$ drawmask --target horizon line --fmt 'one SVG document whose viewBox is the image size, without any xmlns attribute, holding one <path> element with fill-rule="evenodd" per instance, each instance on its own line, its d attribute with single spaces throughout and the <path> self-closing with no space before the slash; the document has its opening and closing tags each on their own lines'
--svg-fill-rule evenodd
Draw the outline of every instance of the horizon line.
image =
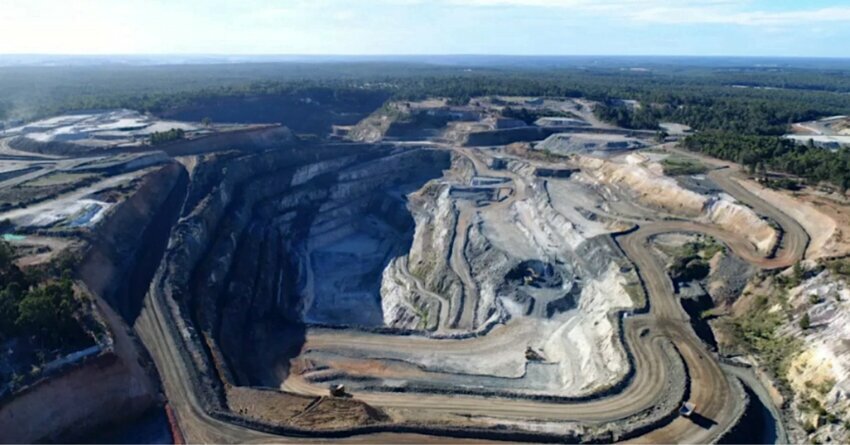
<svg viewBox="0 0 850 445">
<path fill-rule="evenodd" d="M 346 57 L 355 58 L 378 57 L 492 57 L 519 58 L 539 58 L 543 57 L 554 58 L 560 57 L 567 58 L 594 57 L 617 58 L 669 58 L 673 57 L 690 58 L 726 58 L 741 59 L 745 58 L 768 59 L 819 59 L 850 60 L 850 56 L 768 55 L 697 54 L 545 54 L 506 54 L 484 53 L 424 53 L 420 54 L 402 53 L 391 53 L 375 54 L 362 53 L 354 54 L 332 53 L 224 53 L 112 53 L 34 53 L 0 53 L 0 57 L 317 57 Z"/>
</svg>

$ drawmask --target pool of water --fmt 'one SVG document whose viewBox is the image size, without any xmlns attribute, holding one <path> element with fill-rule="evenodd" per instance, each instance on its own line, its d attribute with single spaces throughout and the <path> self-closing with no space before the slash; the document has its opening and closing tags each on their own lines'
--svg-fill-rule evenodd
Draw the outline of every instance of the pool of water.
<svg viewBox="0 0 850 445">
<path fill-rule="evenodd" d="M 707 345 L 713 350 L 717 350 L 717 342 L 715 338 L 709 322 L 711 318 L 703 316 L 703 312 L 714 307 L 711 297 L 707 295 L 703 295 L 697 299 L 689 298 L 685 298 L 679 299 L 684 310 L 688 313 L 691 324 L 695 332 L 700 338 Z"/>
<path fill-rule="evenodd" d="M 749 403 L 744 414 L 736 426 L 725 436 L 717 443 L 724 444 L 773 444 L 778 443 L 777 421 L 761 400 L 750 387 L 744 384 L 745 390 L 749 398 Z"/>
<path fill-rule="evenodd" d="M 157 407 L 150 410 L 138 419 L 115 426 L 83 439 L 80 443 L 99 444 L 170 444 L 174 443 L 165 411 L 163 407 Z"/>
</svg>

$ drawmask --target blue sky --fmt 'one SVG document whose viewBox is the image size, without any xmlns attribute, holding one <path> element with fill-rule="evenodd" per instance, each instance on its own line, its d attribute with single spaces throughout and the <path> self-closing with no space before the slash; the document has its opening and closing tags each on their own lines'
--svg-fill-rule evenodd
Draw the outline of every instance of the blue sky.
<svg viewBox="0 0 850 445">
<path fill-rule="evenodd" d="M 496 54 L 525 55 L 726 55 L 850 57 L 850 0 L 453 0 L 251 0 L 233 1 L 211 0 L 3 0 L 0 6 L 0 53 L 105 54 Z"/>
</svg>

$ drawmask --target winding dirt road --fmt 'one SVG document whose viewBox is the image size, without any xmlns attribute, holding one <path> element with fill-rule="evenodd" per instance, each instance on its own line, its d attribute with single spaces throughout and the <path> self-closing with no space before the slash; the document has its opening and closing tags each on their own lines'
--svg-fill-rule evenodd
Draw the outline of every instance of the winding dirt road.
<svg viewBox="0 0 850 445">
<path fill-rule="evenodd" d="M 650 309 L 649 314 L 632 316 L 624 321 L 625 341 L 634 356 L 635 374 L 628 386 L 612 396 L 586 402 L 564 403 L 454 395 L 377 393 L 356 393 L 354 397 L 376 406 L 417 409 L 533 419 L 551 419 L 594 422 L 617 421 L 646 411 L 659 403 L 659 398 L 671 395 L 672 370 L 683 361 L 689 377 L 689 400 L 696 404 L 699 414 L 710 421 L 708 427 L 684 418 L 678 418 L 636 439 L 637 442 L 691 443 L 712 441 L 736 421 L 742 409 L 740 396 L 714 356 L 695 334 L 673 291 L 673 287 L 663 265 L 648 246 L 653 236 L 663 233 L 678 232 L 704 233 L 722 241 L 738 256 L 762 268 L 786 267 L 801 259 L 809 237 L 794 220 L 740 187 L 733 179 L 734 171 L 728 168 L 711 172 L 711 178 L 728 193 L 773 220 L 783 228 L 784 237 L 775 257 L 764 258 L 742 237 L 711 226 L 688 222 L 672 221 L 645 224 L 631 233 L 617 237 L 618 243 L 637 268 L 646 288 Z M 186 365 L 178 350 L 166 320 L 168 308 L 161 296 L 149 296 L 135 327 L 153 355 L 163 381 L 166 393 L 189 442 L 241 442 L 281 440 L 285 439 L 212 418 L 201 407 L 187 376 Z M 333 336 L 334 347 L 345 348 L 347 340 L 360 347 L 371 344 L 376 348 L 415 349 L 414 343 L 438 341 L 434 339 L 364 334 L 349 338 Z M 327 390 L 296 379 L 288 389 L 304 393 L 323 393 Z M 411 438 L 406 435 L 383 434 L 361 437 L 368 441 L 397 441 Z M 479 173 L 499 176 L 513 176 L 510 172 L 491 172 L 474 154 L 472 158 Z M 508 341 L 510 337 L 484 336 L 479 341 L 490 342 Z M 512 177 L 516 196 L 524 185 L 518 178 Z M 445 343 L 440 347 L 451 348 L 451 343 Z M 678 353 L 671 353 L 670 343 Z M 310 340 L 321 342 L 322 336 Z"/>
<path fill-rule="evenodd" d="M 735 412 L 728 378 L 718 362 L 705 348 L 688 323 L 688 317 L 675 296 L 671 280 L 664 271 L 664 266 L 648 247 L 652 237 L 664 233 L 682 232 L 707 234 L 723 242 L 739 257 L 761 268 L 772 269 L 787 267 L 802 259 L 810 237 L 796 221 L 749 192 L 732 178 L 738 173 L 730 168 L 710 171 L 709 177 L 726 192 L 753 208 L 759 214 L 770 218 L 782 227 L 784 236 L 774 258 L 763 258 L 743 236 L 723 231 L 715 227 L 687 222 L 666 222 L 647 224 L 634 232 L 619 239 L 621 247 L 638 269 L 650 296 L 651 313 L 655 316 L 658 325 L 667 337 L 671 339 L 683 356 L 691 375 L 691 394 L 690 401 L 698 407 L 699 414 L 721 425 L 728 425 L 736 420 L 729 415 Z M 699 436 L 689 434 L 685 436 L 671 435 L 663 429 L 649 434 L 652 442 L 673 442 L 685 438 L 690 442 L 702 442 Z"/>
<path fill-rule="evenodd" d="M 479 290 L 477 284 L 471 275 L 470 266 L 465 254 L 465 250 L 471 225 L 479 210 L 494 210 L 508 207 L 518 200 L 524 199 L 526 195 L 526 185 L 519 176 L 509 171 L 495 170 L 488 167 L 472 149 L 456 147 L 452 148 L 459 154 L 467 158 L 473 165 L 475 176 L 485 176 L 510 179 L 513 184 L 513 193 L 504 200 L 488 204 L 484 209 L 476 209 L 470 202 L 458 202 L 459 210 L 455 230 L 456 234 L 450 255 L 450 265 L 453 271 L 457 274 L 464 286 L 463 296 L 459 304 L 453 305 L 452 309 L 455 313 L 451 326 L 457 329 L 464 329 L 471 331 L 477 328 L 475 316 L 479 299 Z"/>
</svg>

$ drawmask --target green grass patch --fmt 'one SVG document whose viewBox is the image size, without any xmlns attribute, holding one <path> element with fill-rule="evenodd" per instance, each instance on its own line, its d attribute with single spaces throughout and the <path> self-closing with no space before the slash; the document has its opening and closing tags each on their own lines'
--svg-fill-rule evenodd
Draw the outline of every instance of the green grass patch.
<svg viewBox="0 0 850 445">
<path fill-rule="evenodd" d="M 718 317 L 721 313 L 722 311 L 718 308 L 714 307 L 714 308 L 707 309 L 700 312 L 699 315 L 700 319 L 704 320 Z"/>
<path fill-rule="evenodd" d="M 793 337 L 782 336 L 779 332 L 785 321 L 784 310 L 770 311 L 772 307 L 778 304 L 784 307 L 787 302 L 779 295 L 758 297 L 751 308 L 743 314 L 728 321 L 728 326 L 732 334 L 731 339 L 733 347 L 742 351 L 752 353 L 760 359 L 766 368 L 783 387 L 788 388 L 786 377 L 791 361 L 801 349 L 801 341 Z"/>
<path fill-rule="evenodd" d="M 646 297 L 642 287 L 639 283 L 631 283 L 623 286 L 626 293 L 631 299 L 635 306 L 635 307 L 642 308 L 646 305 Z"/>
<path fill-rule="evenodd" d="M 552 163 L 563 162 L 571 157 L 564 155 L 556 153 L 546 150 L 530 150 L 527 152 L 529 157 L 535 159 L 540 159 Z"/>
<path fill-rule="evenodd" d="M 662 160 L 661 164 L 666 175 L 671 176 L 680 176 L 702 174 L 708 171 L 708 168 L 703 164 L 697 161 L 685 158 L 677 157 L 669 157 Z"/>
<path fill-rule="evenodd" d="M 850 278 L 850 260 L 846 259 L 835 259 L 833 260 L 829 260 L 825 262 L 825 265 L 832 273 L 841 277 Z"/>
<path fill-rule="evenodd" d="M 689 242 L 678 248 L 670 249 L 668 253 L 673 257 L 673 261 L 669 269 L 671 277 L 679 280 L 686 281 L 705 278 L 710 271 L 709 260 L 714 257 L 717 253 L 725 251 L 725 247 L 711 238 L 701 238 L 697 241 Z"/>
<path fill-rule="evenodd" d="M 418 324 L 418 329 L 422 330 L 426 330 L 429 328 L 430 314 L 427 309 L 419 308 L 414 306 L 413 308 L 416 315 L 420 317 L 420 321 Z"/>
</svg>

